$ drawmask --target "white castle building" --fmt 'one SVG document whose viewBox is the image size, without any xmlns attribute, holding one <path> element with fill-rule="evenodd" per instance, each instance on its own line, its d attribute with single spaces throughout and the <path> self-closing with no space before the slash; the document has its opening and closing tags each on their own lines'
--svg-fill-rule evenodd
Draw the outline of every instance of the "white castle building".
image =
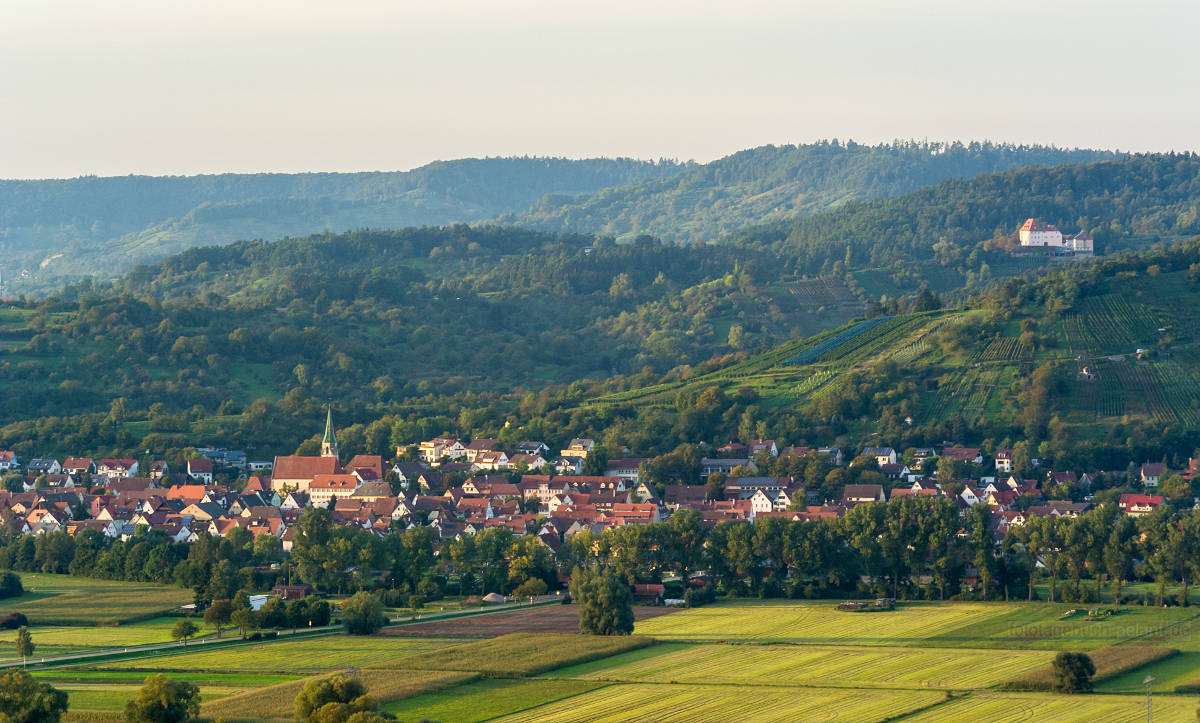
<svg viewBox="0 0 1200 723">
<path fill-rule="evenodd" d="M 1078 234 L 1065 236 L 1053 225 L 1040 223 L 1034 218 L 1028 218 L 1019 230 L 1019 239 L 1022 247 L 1041 247 L 1069 252 L 1081 256 L 1091 256 L 1094 251 L 1094 240 L 1092 236 L 1082 229 Z"/>
</svg>

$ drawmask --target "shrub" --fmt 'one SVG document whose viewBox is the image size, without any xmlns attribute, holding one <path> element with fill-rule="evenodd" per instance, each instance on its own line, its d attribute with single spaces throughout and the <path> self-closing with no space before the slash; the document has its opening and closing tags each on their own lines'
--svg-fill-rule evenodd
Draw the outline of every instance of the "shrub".
<svg viewBox="0 0 1200 723">
<path fill-rule="evenodd" d="M 1062 651 L 1056 655 L 1052 664 L 1054 676 L 1053 688 L 1056 692 L 1067 693 L 1081 693 L 1092 692 L 1092 677 L 1096 671 L 1095 667 L 1090 657 L 1083 653 L 1074 653 Z"/>
<path fill-rule="evenodd" d="M 16 574 L 12 572 L 5 572 L 0 577 L 0 599 L 4 599 L 14 597 L 24 594 L 24 589 L 20 577 Z"/>
<path fill-rule="evenodd" d="M 28 625 L 28 619 L 23 613 L 15 612 L 4 617 L 0 622 L 0 629 L 14 630 Z"/>
<path fill-rule="evenodd" d="M 711 583 L 707 583 L 701 588 L 690 588 L 685 592 L 683 597 L 686 607 L 697 607 L 715 601 L 716 597 L 716 593 L 715 589 Z"/>
<path fill-rule="evenodd" d="M 531 578 L 522 583 L 513 590 L 513 595 L 520 598 L 535 597 L 545 594 L 548 588 L 544 580 L 536 578 Z"/>
</svg>

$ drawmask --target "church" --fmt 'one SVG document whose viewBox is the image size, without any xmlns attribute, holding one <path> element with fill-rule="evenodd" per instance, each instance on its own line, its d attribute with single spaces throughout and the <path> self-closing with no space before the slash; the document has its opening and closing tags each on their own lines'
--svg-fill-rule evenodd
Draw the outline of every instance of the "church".
<svg viewBox="0 0 1200 723">
<path fill-rule="evenodd" d="M 383 474 L 381 457 L 377 455 L 357 455 L 343 466 L 340 462 L 338 444 L 333 425 L 331 409 L 327 409 L 327 418 L 319 456 L 302 456 L 292 455 L 275 457 L 271 486 L 273 490 L 282 494 L 288 492 L 308 492 L 312 482 L 320 476 L 341 475 L 353 475 L 359 484 L 368 481 L 381 481 Z"/>
</svg>

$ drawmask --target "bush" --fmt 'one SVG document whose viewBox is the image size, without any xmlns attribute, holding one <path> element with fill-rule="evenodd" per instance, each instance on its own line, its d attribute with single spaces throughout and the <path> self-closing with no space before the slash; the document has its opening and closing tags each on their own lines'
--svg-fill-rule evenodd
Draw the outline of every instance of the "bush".
<svg viewBox="0 0 1200 723">
<path fill-rule="evenodd" d="M 16 574 L 12 572 L 5 572 L 0 577 L 0 599 L 4 599 L 19 596 L 25 593 L 20 577 Z"/>
<path fill-rule="evenodd" d="M 707 583 L 701 588 L 690 588 L 685 592 L 683 597 L 686 607 L 696 607 L 713 602 L 716 598 L 716 593 L 715 589 L 711 583 Z"/>
<path fill-rule="evenodd" d="M 377 702 L 368 695 L 365 687 L 360 680 L 337 673 L 325 679 L 313 680 L 306 684 L 295 700 L 295 719 L 302 723 L 321 723 L 325 721 L 345 721 L 353 716 L 358 716 L 357 720 L 380 720 L 379 716 L 373 717 L 359 716 L 363 713 L 374 713 L 378 708 Z"/>
<path fill-rule="evenodd" d="M 9 614 L 0 621 L 0 629 L 14 630 L 28 625 L 28 619 L 23 613 L 17 612 Z"/>
<path fill-rule="evenodd" d="M 191 683 L 169 679 L 160 673 L 146 678 L 137 698 L 126 703 L 123 720 L 133 723 L 180 723 L 194 718 L 198 715 L 200 699 L 198 688 Z"/>
<path fill-rule="evenodd" d="M 519 598 L 527 598 L 540 596 L 546 593 L 548 587 L 544 580 L 536 578 L 532 578 L 522 583 L 513 590 L 512 594 Z"/>
</svg>

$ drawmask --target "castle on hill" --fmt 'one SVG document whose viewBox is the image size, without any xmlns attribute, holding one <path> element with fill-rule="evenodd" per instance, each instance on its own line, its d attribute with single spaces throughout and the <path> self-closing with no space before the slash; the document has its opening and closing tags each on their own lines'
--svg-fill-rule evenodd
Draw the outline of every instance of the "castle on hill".
<svg viewBox="0 0 1200 723">
<path fill-rule="evenodd" d="M 1092 256 L 1094 252 L 1094 240 L 1092 236 L 1082 229 L 1078 234 L 1064 236 L 1056 226 L 1049 224 L 1043 224 L 1031 217 L 1026 220 L 1019 230 L 1019 236 L 1020 244 L 1023 249 L 1045 249 L 1057 252 L 1063 255 Z"/>
</svg>

